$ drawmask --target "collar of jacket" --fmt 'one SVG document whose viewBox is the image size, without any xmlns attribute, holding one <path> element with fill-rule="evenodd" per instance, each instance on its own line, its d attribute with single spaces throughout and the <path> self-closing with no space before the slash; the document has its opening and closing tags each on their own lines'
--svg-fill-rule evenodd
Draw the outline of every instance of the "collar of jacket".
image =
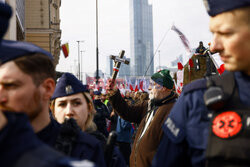
<svg viewBox="0 0 250 167">
<path fill-rule="evenodd" d="M 175 94 L 172 90 L 170 94 L 171 95 L 169 95 L 162 99 L 158 100 L 153 99 L 151 103 L 151 106 L 160 106 L 166 104 L 175 100 L 176 100 L 177 97 L 176 92 Z"/>
</svg>

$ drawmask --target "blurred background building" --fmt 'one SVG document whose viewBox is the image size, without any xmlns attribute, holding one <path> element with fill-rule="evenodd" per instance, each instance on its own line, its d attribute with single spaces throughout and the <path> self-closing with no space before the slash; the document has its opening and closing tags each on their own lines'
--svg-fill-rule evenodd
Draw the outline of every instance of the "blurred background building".
<svg viewBox="0 0 250 167">
<path fill-rule="evenodd" d="M 131 75 L 136 76 L 142 76 L 144 75 L 146 71 L 148 66 L 149 66 L 148 71 L 146 75 L 152 75 L 154 71 L 154 63 L 153 59 L 150 66 L 149 65 L 151 60 L 152 59 L 154 55 L 153 50 L 154 52 L 153 45 L 153 34 L 152 5 L 148 5 L 148 0 L 130 0 L 130 4 L 129 8 L 130 12 L 130 38 L 131 60 L 130 64 L 131 68 Z"/>
<path fill-rule="evenodd" d="M 48 51 L 53 55 L 55 60 L 55 64 L 58 64 L 59 57 L 60 53 L 61 41 L 60 18 L 59 11 L 61 4 L 61 0 L 4 0 L 11 6 L 13 10 L 13 15 L 11 19 L 9 28 L 4 38 L 11 40 L 15 40 L 31 42 L 43 48 Z"/>
</svg>

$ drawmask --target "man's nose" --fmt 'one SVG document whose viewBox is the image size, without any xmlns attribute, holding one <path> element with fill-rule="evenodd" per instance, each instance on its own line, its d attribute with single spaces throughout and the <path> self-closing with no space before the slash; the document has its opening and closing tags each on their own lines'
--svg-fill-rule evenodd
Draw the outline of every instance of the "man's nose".
<svg viewBox="0 0 250 167">
<path fill-rule="evenodd" d="M 215 53 L 218 52 L 222 51 L 223 50 L 223 46 L 220 36 L 216 34 L 214 34 L 213 37 L 213 39 L 210 46 L 210 51 Z"/>
<path fill-rule="evenodd" d="M 3 104 L 1 103 L 6 103 L 7 101 L 7 94 L 5 90 L 4 92 L 4 89 L 2 85 L 0 85 L 0 103 Z"/>
</svg>

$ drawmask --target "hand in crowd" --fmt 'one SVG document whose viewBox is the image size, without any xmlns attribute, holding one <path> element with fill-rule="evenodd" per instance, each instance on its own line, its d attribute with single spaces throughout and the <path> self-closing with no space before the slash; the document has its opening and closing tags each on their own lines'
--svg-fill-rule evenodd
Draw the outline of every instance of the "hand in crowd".
<svg viewBox="0 0 250 167">
<path fill-rule="evenodd" d="M 110 113 L 110 117 L 115 116 L 115 111 L 114 110 Z"/>
<path fill-rule="evenodd" d="M 118 89 L 116 83 L 116 81 L 111 79 L 108 79 L 106 86 L 106 91 L 108 96 L 111 96 L 115 94 L 115 93 Z"/>
</svg>

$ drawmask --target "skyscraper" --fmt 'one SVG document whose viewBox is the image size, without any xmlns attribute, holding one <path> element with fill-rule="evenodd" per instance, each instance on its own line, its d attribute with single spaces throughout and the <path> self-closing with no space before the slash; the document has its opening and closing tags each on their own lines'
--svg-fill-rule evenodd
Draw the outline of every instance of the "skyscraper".
<svg viewBox="0 0 250 167">
<path fill-rule="evenodd" d="M 153 58 L 153 28 L 152 9 L 152 5 L 148 5 L 148 0 L 130 0 L 130 37 L 131 59 L 131 75 L 138 76 L 143 76 L 145 73 L 149 65 L 149 68 L 146 74 L 147 75 L 152 75 L 154 71 L 154 63 L 153 59 L 150 65 L 151 58 L 152 60 Z"/>
<path fill-rule="evenodd" d="M 113 68 L 113 60 L 109 58 L 111 57 L 107 56 L 106 57 L 106 72 L 105 70 L 106 75 L 107 75 L 111 77 L 112 76 Z"/>
</svg>

